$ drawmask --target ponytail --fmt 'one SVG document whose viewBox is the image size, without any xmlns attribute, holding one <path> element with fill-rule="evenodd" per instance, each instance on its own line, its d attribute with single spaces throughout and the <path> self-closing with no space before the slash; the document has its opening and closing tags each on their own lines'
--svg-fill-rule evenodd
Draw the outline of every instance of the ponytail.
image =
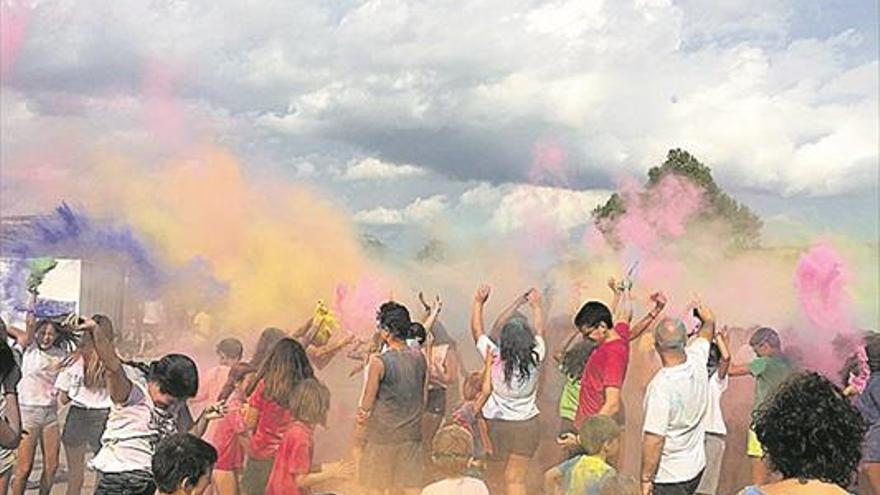
<svg viewBox="0 0 880 495">
<path fill-rule="evenodd" d="M 409 336 L 408 338 L 417 340 L 420 346 L 424 343 L 427 337 L 427 332 L 425 328 L 421 323 L 417 322 L 411 322 L 409 332 Z"/>
</svg>

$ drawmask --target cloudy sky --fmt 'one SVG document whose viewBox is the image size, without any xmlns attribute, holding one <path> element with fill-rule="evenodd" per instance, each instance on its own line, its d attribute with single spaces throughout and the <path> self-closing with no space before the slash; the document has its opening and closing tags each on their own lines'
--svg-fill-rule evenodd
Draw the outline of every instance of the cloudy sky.
<svg viewBox="0 0 880 495">
<path fill-rule="evenodd" d="M 349 0 L 296 1 L 72 0 L 3 0 L 2 82 L 3 206 L 7 213 L 39 208 L 16 191 L 16 179 L 26 173 L 56 173 L 42 161 L 65 165 L 64 158 L 44 150 L 65 147 L 56 140 L 76 139 L 146 156 L 206 137 L 237 152 L 252 174 L 269 173 L 314 184 L 338 200 L 366 230 L 417 225 L 450 215 L 503 231 L 514 229 L 528 210 L 545 209 L 563 229 L 585 224 L 590 210 L 626 175 L 641 177 L 673 147 L 683 147 L 711 166 L 719 183 L 775 224 L 841 230 L 869 238 L 877 238 L 878 156 L 878 35 L 876 2 L 837 0 L 718 0 L 714 2 L 650 0 L 481 0 L 477 1 Z"/>
</svg>

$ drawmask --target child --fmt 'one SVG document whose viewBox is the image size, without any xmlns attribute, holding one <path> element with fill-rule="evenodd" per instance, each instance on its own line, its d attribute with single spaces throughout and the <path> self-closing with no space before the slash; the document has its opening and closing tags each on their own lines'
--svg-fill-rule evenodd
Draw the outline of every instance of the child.
<svg viewBox="0 0 880 495">
<path fill-rule="evenodd" d="M 574 423 L 580 391 L 581 377 L 587 361 L 596 344 L 588 339 L 582 339 L 573 345 L 574 340 L 580 333 L 576 331 L 566 344 L 557 360 L 560 370 L 563 374 L 564 383 L 559 402 L 560 425 L 558 441 L 562 443 L 567 436 L 576 434 Z M 566 447 L 566 459 L 582 454 L 578 445 Z"/>
<path fill-rule="evenodd" d="M 437 432 L 432 443 L 432 461 L 435 468 L 443 479 L 428 486 L 422 490 L 421 495 L 444 495 L 448 494 L 465 495 L 488 495 L 489 491 L 483 481 L 467 476 L 466 472 L 473 458 L 474 438 L 466 429 L 456 425 L 444 426 Z"/>
<path fill-rule="evenodd" d="M 69 472 L 66 495 L 79 495 L 84 481 L 85 456 L 87 451 L 96 454 L 101 446 L 101 440 L 112 404 L 106 385 L 105 376 L 105 367 L 98 356 L 91 334 L 85 333 L 81 339 L 79 348 L 68 360 L 56 379 L 55 386 L 59 392 L 59 400 L 62 405 L 70 403 L 61 440 L 64 445 Z M 102 316 L 97 315 L 93 318 L 100 324 Z M 112 342 L 113 336 L 108 331 L 108 337 Z M 105 328 L 112 328 L 105 323 Z"/>
<path fill-rule="evenodd" d="M 0 495 L 6 495 L 8 486 L 15 462 L 15 450 L 19 445 L 22 435 L 19 406 L 18 407 L 17 385 L 22 376 L 13 351 L 7 343 L 7 336 L 5 323 L 0 318 Z"/>
<path fill-rule="evenodd" d="M 218 458 L 215 464 L 212 481 L 216 495 L 237 495 L 239 473 L 244 464 L 244 450 L 239 436 L 245 432 L 244 421 L 241 415 L 241 406 L 243 402 L 243 392 L 241 385 L 244 377 L 239 374 L 239 378 L 226 400 L 227 415 L 213 423 L 206 433 L 204 438 L 218 451 Z M 234 374 L 233 369 L 240 365 L 243 352 L 243 345 L 237 338 L 227 338 L 220 341 L 215 348 L 220 362 L 205 374 L 206 378 L 200 385 L 196 399 L 201 399 L 206 407 L 214 401 L 224 400 L 224 390 L 230 375 Z"/>
<path fill-rule="evenodd" d="M 598 495 L 642 495 L 641 487 L 638 481 L 630 475 L 619 475 L 606 478 L 608 479 L 603 483 Z"/>
<path fill-rule="evenodd" d="M 26 332 L 11 327 L 7 330 L 15 338 L 23 351 L 21 367 L 22 378 L 18 385 L 22 428 L 29 433 L 23 437 L 18 448 L 15 474 L 12 484 L 12 494 L 23 495 L 33 466 L 37 445 L 41 444 L 43 456 L 43 468 L 40 483 L 40 495 L 48 495 L 54 482 L 60 448 L 55 382 L 64 360 L 68 355 L 73 345 L 70 332 L 66 332 L 57 321 L 42 318 L 36 321 L 32 312 L 27 317 Z"/>
<path fill-rule="evenodd" d="M 599 495 L 599 490 L 609 477 L 616 476 L 616 471 L 607 462 L 607 458 L 617 456 L 619 448 L 619 438 L 620 428 L 610 417 L 602 415 L 588 417 L 582 424 L 579 430 L 578 439 L 584 454 L 568 460 L 555 467 L 548 470 L 545 475 L 545 493 L 549 494 L 582 495 Z"/>
<path fill-rule="evenodd" d="M 246 428 L 252 433 L 248 447 L 247 459 L 242 476 L 242 492 L 248 495 L 263 495 L 281 440 L 292 421 L 288 405 L 291 396 L 297 384 L 306 378 L 314 378 L 314 372 L 303 347 L 299 342 L 291 338 L 283 338 L 275 344 L 254 378 L 258 384 L 249 399 L 245 420 Z"/>
<path fill-rule="evenodd" d="M 472 435 L 474 446 L 472 456 L 479 463 L 491 454 L 493 449 L 489 437 L 487 424 L 481 413 L 482 409 L 492 392 L 491 369 L 494 358 L 494 353 L 487 353 L 487 357 L 484 361 L 484 367 L 482 372 L 474 372 L 468 375 L 463 385 L 464 402 L 452 414 L 451 418 L 454 423 L 464 428 Z"/>
<path fill-rule="evenodd" d="M 755 378 L 755 397 L 753 411 L 757 410 L 765 400 L 769 398 L 786 378 L 795 372 L 796 368 L 787 357 L 783 354 L 781 341 L 777 332 L 767 326 L 756 329 L 748 342 L 757 357 L 748 364 L 731 365 L 728 374 L 732 377 L 750 375 Z M 754 432 L 751 428 L 748 433 L 747 455 L 752 459 L 752 479 L 755 486 L 768 483 L 769 471 L 763 460 L 763 449 Z"/>
<path fill-rule="evenodd" d="M 314 429 L 317 425 L 325 426 L 329 407 L 330 393 L 326 386 L 313 378 L 306 378 L 296 386 L 290 400 L 290 414 L 294 419 L 286 431 L 282 440 L 271 472 L 266 490 L 266 495 L 299 495 L 309 493 L 312 486 L 328 481 L 350 477 L 354 471 L 354 463 L 343 461 L 322 465 L 318 471 L 312 472 L 313 439 Z"/>
<path fill-rule="evenodd" d="M 160 495 L 200 495 L 205 492 L 210 483 L 212 469 L 217 459 L 217 452 L 210 444 L 188 433 L 176 433 L 162 440 L 157 447 L 151 462 L 151 466 L 154 480 Z"/>
<path fill-rule="evenodd" d="M 112 343 L 112 324 L 108 317 L 85 319 L 78 329 L 89 334 L 94 343 L 96 351 L 105 368 L 105 379 L 112 404 L 103 435 L 101 449 L 89 464 L 99 473 L 94 495 L 112 495 L 120 493 L 152 495 L 156 488 L 150 468 L 156 445 L 164 438 L 177 432 L 180 427 L 180 418 L 186 410 L 186 400 L 196 395 L 198 386 L 198 371 L 192 359 L 180 354 L 169 354 L 150 364 L 147 371 L 121 362 Z M 204 412 L 192 427 L 191 431 L 203 433 L 209 421 L 221 415 L 216 405 Z"/>
</svg>

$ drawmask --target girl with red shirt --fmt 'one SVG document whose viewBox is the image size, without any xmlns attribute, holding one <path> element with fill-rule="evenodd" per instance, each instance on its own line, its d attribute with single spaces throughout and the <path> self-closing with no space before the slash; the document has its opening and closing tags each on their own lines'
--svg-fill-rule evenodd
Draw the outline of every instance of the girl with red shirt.
<svg viewBox="0 0 880 495">
<path fill-rule="evenodd" d="M 245 420 L 246 426 L 252 433 L 248 448 L 248 456 L 242 477 L 242 493 L 246 495 L 263 495 L 283 436 L 292 423 L 288 402 L 297 384 L 306 378 L 314 378 L 314 373 L 303 346 L 293 339 L 285 338 L 277 343 L 262 364 L 255 378 L 257 385 L 249 400 Z"/>
</svg>

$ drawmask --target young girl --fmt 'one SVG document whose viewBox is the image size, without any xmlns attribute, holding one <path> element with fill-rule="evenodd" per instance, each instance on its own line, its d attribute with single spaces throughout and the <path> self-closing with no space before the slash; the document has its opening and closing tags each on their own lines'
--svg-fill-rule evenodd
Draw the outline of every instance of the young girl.
<svg viewBox="0 0 880 495">
<path fill-rule="evenodd" d="M 269 478 L 266 495 L 298 495 L 310 493 L 310 488 L 317 484 L 336 479 L 342 479 L 351 476 L 354 471 L 353 463 L 343 461 L 322 465 L 320 470 L 312 473 L 313 436 L 316 425 L 326 426 L 327 416 L 329 408 L 330 392 L 328 388 L 313 378 L 307 378 L 297 385 L 290 399 L 290 413 L 293 419 L 282 440 Z"/>
<path fill-rule="evenodd" d="M 19 445 L 22 434 L 17 392 L 17 386 L 22 376 L 13 351 L 7 343 L 7 335 L 5 323 L 0 318 L 0 495 L 6 495 L 10 479 L 15 462 L 15 450 Z"/>
<path fill-rule="evenodd" d="M 59 392 L 59 399 L 62 405 L 71 404 L 69 409 L 62 436 L 69 472 L 69 477 L 66 491 L 67 495 L 79 495 L 83 484 L 85 456 L 87 451 L 96 454 L 100 448 L 100 442 L 112 403 L 106 385 L 104 375 L 106 369 L 97 354 L 92 336 L 87 332 L 82 338 L 78 350 L 66 361 L 66 365 L 58 375 L 55 385 Z M 102 320 L 105 316 L 97 315 L 93 318 L 98 324 L 102 324 L 109 329 L 113 328 Z M 108 331 L 108 338 L 112 341 L 113 335 Z"/>
<path fill-rule="evenodd" d="M 314 378 L 314 372 L 302 345 L 294 339 L 284 338 L 275 345 L 254 378 L 257 384 L 255 389 L 249 400 L 245 420 L 246 426 L 252 433 L 248 447 L 247 460 L 242 477 L 242 492 L 248 495 L 262 495 L 265 491 L 266 485 L 282 438 L 292 421 L 287 405 L 296 385 L 305 378 Z"/>
<path fill-rule="evenodd" d="M 492 392 L 491 371 L 494 355 L 490 352 L 484 361 L 484 368 L 482 372 L 474 372 L 468 375 L 463 386 L 464 401 L 451 415 L 452 422 L 464 428 L 472 435 L 474 447 L 472 455 L 475 461 L 480 463 L 492 454 L 492 446 L 489 437 L 487 424 L 482 415 L 482 409 Z"/>
<path fill-rule="evenodd" d="M 151 470 L 151 462 L 156 446 L 161 439 L 177 432 L 180 428 L 180 418 L 186 410 L 186 400 L 195 396 L 198 388 L 198 371 L 191 358 L 180 354 L 169 354 L 150 364 L 146 370 L 123 363 L 119 358 L 110 337 L 113 333 L 111 321 L 106 318 L 84 320 L 78 328 L 92 339 L 97 353 L 106 370 L 104 374 L 108 391 L 112 404 L 103 435 L 101 448 L 89 465 L 98 472 L 94 495 L 115 495 L 121 493 L 132 495 L 152 495 L 156 489 Z M 218 418 L 221 413 L 216 405 L 202 414 L 190 430 L 200 436 L 205 430 L 209 420 Z"/>
<path fill-rule="evenodd" d="M 535 455 L 540 439 L 540 424 L 538 418 L 537 396 L 539 365 L 545 356 L 545 345 L 543 337 L 544 317 L 540 294 L 533 289 L 516 299 L 501 315 L 493 326 L 494 340 L 484 333 L 483 326 L 483 308 L 489 296 L 490 288 L 484 285 L 479 288 L 475 296 L 471 318 L 472 335 L 478 350 L 484 357 L 491 353 L 495 355 L 491 378 L 493 390 L 482 411 L 484 417 L 488 420 L 495 459 L 504 465 L 503 470 L 490 468 L 490 477 L 498 484 L 503 477 L 507 495 L 525 495 L 529 460 Z M 523 317 L 513 317 L 519 307 L 527 303 L 533 308 L 534 331 Z"/>
<path fill-rule="evenodd" d="M 12 484 L 12 494 L 23 495 L 32 469 L 37 446 L 41 445 L 43 464 L 42 475 L 40 481 L 40 495 L 49 495 L 58 464 L 59 446 L 59 428 L 57 420 L 57 411 L 55 382 L 61 368 L 61 364 L 72 348 L 71 333 L 65 332 L 59 322 L 48 319 L 34 320 L 33 314 L 29 314 L 25 333 L 10 326 L 9 331 L 23 350 L 21 370 L 22 378 L 18 385 L 22 427 L 28 434 L 22 438 L 17 454 L 18 459 Z"/>
</svg>

